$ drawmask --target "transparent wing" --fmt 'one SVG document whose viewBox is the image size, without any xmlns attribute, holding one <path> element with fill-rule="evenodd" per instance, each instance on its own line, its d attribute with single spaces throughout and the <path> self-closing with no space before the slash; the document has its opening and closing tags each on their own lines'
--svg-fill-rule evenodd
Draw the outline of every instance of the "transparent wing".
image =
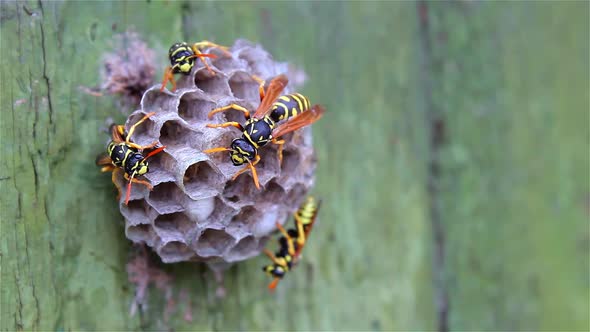
<svg viewBox="0 0 590 332">
<path fill-rule="evenodd" d="M 123 125 L 119 125 L 113 124 L 110 127 L 111 134 L 113 142 L 118 143 L 124 142 L 125 138 L 124 134 L 125 130 Z"/>
<path fill-rule="evenodd" d="M 97 166 L 105 166 L 112 165 L 112 162 L 110 157 L 106 154 L 101 154 L 96 158 L 95 162 Z"/>
<path fill-rule="evenodd" d="M 311 124 L 319 120 L 325 111 L 324 107 L 320 105 L 313 105 L 309 110 L 304 112 L 280 125 L 274 129 L 272 134 L 274 138 L 278 138 L 290 132 L 292 132 L 303 127 Z"/>
<path fill-rule="evenodd" d="M 271 111 L 271 106 L 281 94 L 284 89 L 288 83 L 288 78 L 282 74 L 272 79 L 265 93 L 264 99 L 261 102 L 255 113 L 253 115 L 254 118 L 260 118 L 264 117 L 267 113 Z"/>
</svg>

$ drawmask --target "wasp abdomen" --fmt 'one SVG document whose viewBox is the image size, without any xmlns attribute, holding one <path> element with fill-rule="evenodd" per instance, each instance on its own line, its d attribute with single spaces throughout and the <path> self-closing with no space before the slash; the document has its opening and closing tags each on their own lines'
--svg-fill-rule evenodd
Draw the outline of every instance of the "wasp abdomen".
<svg viewBox="0 0 590 332">
<path fill-rule="evenodd" d="M 278 122 L 289 118 L 297 115 L 304 111 L 308 110 L 310 107 L 310 103 L 308 98 L 298 93 L 284 95 L 279 97 L 272 107 L 272 111 L 270 117 L 274 122 Z"/>
<path fill-rule="evenodd" d="M 296 213 L 299 220 L 305 229 L 314 222 L 316 216 L 319 208 L 319 202 L 312 198 L 308 198 L 306 202 L 304 202 L 300 208 Z"/>
</svg>

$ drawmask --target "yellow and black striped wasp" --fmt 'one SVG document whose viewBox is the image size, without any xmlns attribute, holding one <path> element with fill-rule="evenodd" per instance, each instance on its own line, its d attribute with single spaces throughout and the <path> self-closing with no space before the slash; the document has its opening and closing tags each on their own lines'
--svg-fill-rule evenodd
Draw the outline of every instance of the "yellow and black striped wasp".
<svg viewBox="0 0 590 332">
<path fill-rule="evenodd" d="M 233 180 L 250 168 L 256 188 L 260 188 L 255 166 L 260 160 L 258 149 L 270 142 L 279 145 L 278 152 L 279 162 L 282 162 L 282 150 L 285 140 L 278 140 L 282 136 L 318 121 L 326 110 L 322 105 L 314 105 L 310 107 L 310 103 L 307 97 L 297 93 L 285 95 L 280 95 L 288 83 L 286 75 L 279 75 L 270 81 L 268 88 L 264 91 L 264 81 L 254 77 L 260 84 L 260 94 L 261 102 L 253 115 L 245 108 L 237 104 L 233 104 L 213 110 L 208 114 L 209 119 L 216 113 L 232 109 L 243 112 L 247 121 L 242 125 L 237 122 L 228 122 L 220 124 L 207 124 L 208 128 L 223 128 L 231 126 L 238 128 L 242 133 L 242 137 L 234 139 L 229 148 L 220 147 L 204 150 L 206 154 L 218 152 L 229 151 L 232 163 L 237 166 L 248 164 L 234 175 Z M 285 122 L 277 126 L 277 122 L 285 120 Z"/>
<path fill-rule="evenodd" d="M 151 191 L 152 187 L 149 182 L 135 178 L 148 172 L 149 170 L 147 159 L 159 153 L 165 149 L 165 146 L 157 148 L 149 153 L 145 156 L 142 154 L 143 150 L 152 149 L 157 145 L 158 141 L 146 146 L 141 146 L 130 141 L 130 138 L 133 134 L 137 126 L 156 113 L 154 112 L 147 114 L 130 128 L 129 132 L 125 134 L 125 129 L 123 125 L 111 125 L 111 131 L 112 139 L 107 148 L 107 154 L 99 156 L 96 162 L 97 166 L 102 166 L 101 171 L 103 172 L 112 171 L 112 180 L 116 185 L 116 176 L 119 171 L 124 171 L 125 179 L 129 180 L 126 193 L 125 204 L 128 204 L 131 190 L 131 186 L 132 182 L 146 185 Z M 121 197 L 121 189 L 117 187 L 119 192 L 117 200 Z"/>
<path fill-rule="evenodd" d="M 176 82 L 174 78 L 174 74 L 181 73 L 185 75 L 189 74 L 194 66 L 195 58 L 199 58 L 207 69 L 213 76 L 215 73 L 204 58 L 216 58 L 216 54 L 202 53 L 202 49 L 214 47 L 219 49 L 226 55 L 231 57 L 231 53 L 227 50 L 228 48 L 224 46 L 218 45 L 208 41 L 202 41 L 193 44 L 192 46 L 185 42 L 174 43 L 170 48 L 168 54 L 171 65 L 165 69 L 161 86 L 160 91 L 164 90 L 168 82 L 172 82 L 172 91 L 176 91 Z"/>
<path fill-rule="evenodd" d="M 294 215 L 295 223 L 295 228 L 286 230 L 277 222 L 277 227 L 282 235 L 279 239 L 279 250 L 274 254 L 266 248 L 263 252 L 271 259 L 273 263 L 263 267 L 263 271 L 274 278 L 268 287 L 272 291 L 276 288 L 277 284 L 292 267 L 297 264 L 301 256 L 301 252 L 306 243 L 316 219 L 320 207 L 321 201 L 316 200 L 313 196 L 309 196 L 301 205 Z"/>
</svg>

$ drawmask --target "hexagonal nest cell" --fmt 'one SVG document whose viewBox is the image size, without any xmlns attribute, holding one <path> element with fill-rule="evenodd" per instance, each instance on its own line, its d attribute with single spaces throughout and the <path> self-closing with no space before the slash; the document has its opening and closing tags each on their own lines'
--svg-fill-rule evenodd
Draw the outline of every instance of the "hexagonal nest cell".
<svg viewBox="0 0 590 332">
<path fill-rule="evenodd" d="M 204 154 L 203 150 L 220 146 L 227 147 L 233 139 L 242 136 L 236 128 L 208 128 L 205 124 L 232 121 L 245 122 L 242 112 L 231 110 L 208 119 L 207 114 L 213 109 L 234 103 L 247 108 L 253 112 L 260 103 L 258 85 L 251 75 L 255 75 L 267 81 L 280 74 L 286 74 L 291 80 L 284 93 L 291 93 L 302 83 L 301 72 L 296 72 L 288 64 L 275 62 L 269 54 L 259 46 L 240 39 L 230 48 L 231 58 L 219 52 L 211 65 L 217 73 L 211 76 L 200 61 L 196 61 L 192 73 L 187 77 L 177 77 L 178 86 L 176 91 L 160 90 L 160 85 L 153 85 L 143 96 L 140 109 L 131 114 L 126 124 L 126 130 L 147 113 L 156 113 L 138 127 L 131 140 L 144 145 L 157 141 L 167 149 L 150 159 L 149 172 L 139 179 L 148 181 L 154 188 L 150 191 L 142 184 L 133 184 L 130 205 L 124 205 L 126 181 L 121 177 L 115 182 L 122 190 L 120 209 L 126 221 L 126 235 L 131 241 L 148 244 L 165 262 L 194 261 L 232 263 L 257 255 L 265 241 L 275 228 L 275 221 L 285 223 L 314 184 L 313 174 L 316 164 L 313 150 L 310 127 L 302 128 L 294 135 L 286 135 L 283 164 L 279 165 L 276 145 L 270 144 L 260 149 L 261 162 L 256 166 L 261 186 L 260 191 L 255 187 L 249 170 L 232 181 L 232 177 L 244 166 L 236 167 L 231 163 L 228 153 Z"/>
</svg>

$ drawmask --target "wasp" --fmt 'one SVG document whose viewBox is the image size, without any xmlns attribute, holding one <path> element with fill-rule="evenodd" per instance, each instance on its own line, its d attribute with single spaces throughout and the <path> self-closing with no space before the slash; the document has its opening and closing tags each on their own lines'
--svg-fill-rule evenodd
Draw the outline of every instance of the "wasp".
<svg viewBox="0 0 590 332">
<path fill-rule="evenodd" d="M 311 124 L 319 120 L 325 111 L 324 107 L 320 105 L 310 106 L 309 98 L 297 93 L 285 95 L 280 94 L 289 82 L 285 75 L 280 75 L 271 80 L 266 91 L 263 89 L 265 82 L 254 76 L 253 78 L 258 81 L 260 85 L 259 89 L 261 102 L 253 115 L 245 108 L 237 104 L 233 104 L 210 111 L 207 117 L 211 118 L 214 114 L 231 109 L 241 111 L 247 120 L 243 125 L 237 122 L 227 122 L 220 124 L 207 124 L 208 128 L 216 128 L 235 127 L 242 131 L 242 137 L 233 140 L 229 148 L 220 147 L 204 150 L 206 154 L 218 152 L 228 151 L 233 165 L 238 166 L 248 163 L 232 177 L 232 181 L 250 168 L 256 188 L 260 188 L 255 166 L 260 160 L 258 150 L 269 142 L 278 145 L 278 154 L 279 162 L 282 163 L 282 151 L 285 141 L 278 139 L 284 135 Z M 278 126 L 277 122 L 285 120 Z"/>
<path fill-rule="evenodd" d="M 159 147 L 144 156 L 143 150 L 153 149 L 158 143 L 157 141 L 147 146 L 142 146 L 129 141 L 138 125 L 142 123 L 147 119 L 155 114 L 155 112 L 147 114 L 130 128 L 129 132 L 125 134 L 125 129 L 123 125 L 115 125 L 111 126 L 111 133 L 112 139 L 107 148 L 107 154 L 101 156 L 97 159 L 96 164 L 101 167 L 102 172 L 112 171 L 112 179 L 115 184 L 117 173 L 121 171 L 125 171 L 124 176 L 128 181 L 125 203 L 127 205 L 129 201 L 132 183 L 136 183 L 143 184 L 151 190 L 152 186 L 148 181 L 136 179 L 136 176 L 140 176 L 146 174 L 149 170 L 147 159 L 159 153 L 164 150 L 166 146 Z M 121 190 L 117 187 L 119 192 L 117 199 L 121 197 Z"/>
<path fill-rule="evenodd" d="M 305 245 L 316 219 L 322 201 L 316 200 L 313 196 L 309 196 L 294 214 L 295 228 L 286 230 L 277 221 L 276 225 L 282 235 L 279 239 L 279 250 L 274 254 L 266 248 L 263 252 L 271 259 L 273 263 L 263 267 L 263 271 L 275 279 L 267 286 L 271 291 L 275 289 L 278 283 L 284 276 L 300 259 L 302 250 Z"/>
<path fill-rule="evenodd" d="M 174 43 L 169 50 L 168 55 L 171 65 L 165 69 L 161 86 L 160 91 L 164 90 L 168 82 L 172 82 L 172 91 L 176 91 L 176 83 L 174 78 L 174 74 L 181 73 L 185 75 L 189 74 L 194 66 L 195 58 L 200 58 L 203 64 L 212 75 L 216 75 L 204 58 L 216 58 L 216 55 L 208 53 L 202 53 L 202 49 L 214 47 L 218 48 L 226 55 L 231 57 L 231 53 L 227 51 L 227 47 L 218 45 L 208 41 L 203 41 L 192 44 L 192 46 L 185 42 Z"/>
</svg>

